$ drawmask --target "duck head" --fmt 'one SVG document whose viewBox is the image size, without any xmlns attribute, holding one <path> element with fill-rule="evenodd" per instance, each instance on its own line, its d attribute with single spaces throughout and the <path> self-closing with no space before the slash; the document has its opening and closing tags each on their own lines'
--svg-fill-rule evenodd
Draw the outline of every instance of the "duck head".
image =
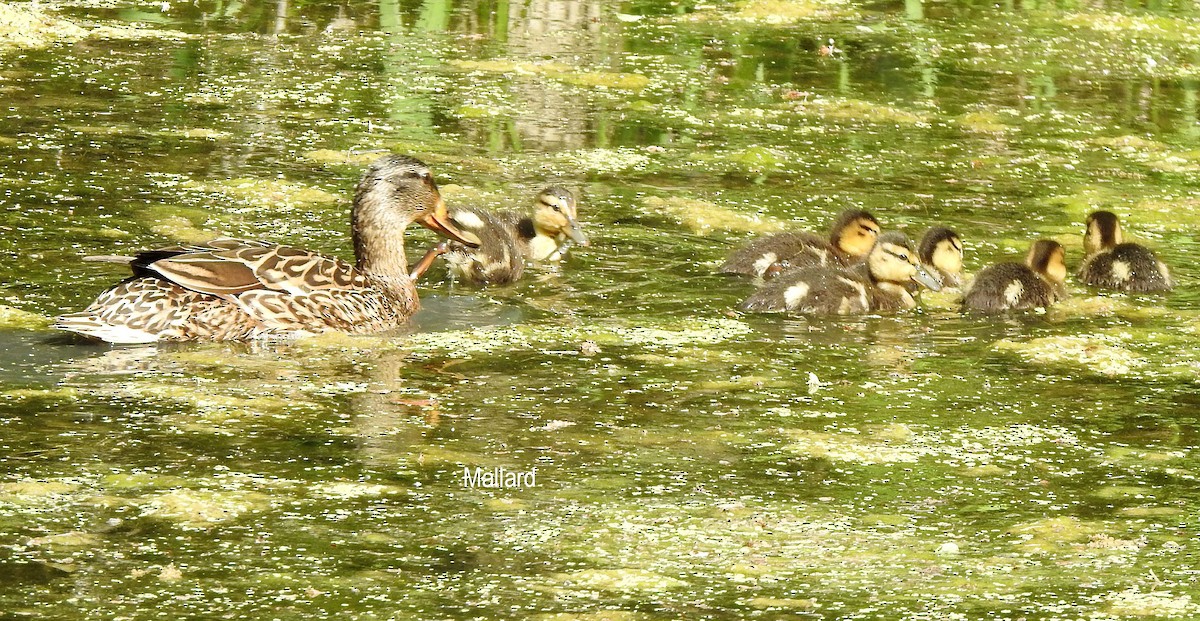
<svg viewBox="0 0 1200 621">
<path fill-rule="evenodd" d="M 536 197 L 533 218 L 533 223 L 537 232 L 557 240 L 569 239 L 581 246 L 589 246 L 589 241 L 582 231 L 577 220 L 577 205 L 573 194 L 568 190 L 559 186 L 550 186 L 540 191 Z"/>
<path fill-rule="evenodd" d="M 913 282 L 935 291 L 942 289 L 942 283 L 921 265 L 912 243 L 903 233 L 890 232 L 880 235 L 867 260 L 868 269 L 874 281 L 902 285 Z"/>
<path fill-rule="evenodd" d="M 848 255 L 855 257 L 866 256 L 875 247 L 880 231 L 880 227 L 876 219 L 866 210 L 851 209 L 841 212 L 831 227 L 830 242 L 837 248 Z"/>
<path fill-rule="evenodd" d="M 918 254 L 922 264 L 936 271 L 944 286 L 958 286 L 962 284 L 963 262 L 963 244 L 958 235 L 951 229 L 944 227 L 933 227 L 926 232 L 921 241 Z"/>
<path fill-rule="evenodd" d="M 1067 272 L 1064 247 L 1058 242 L 1047 239 L 1040 239 L 1033 243 L 1026 257 L 1026 265 L 1032 270 L 1053 284 L 1059 287 L 1063 286 Z"/>
<path fill-rule="evenodd" d="M 1084 236 L 1084 245 L 1085 255 L 1089 257 L 1097 253 L 1114 247 L 1122 242 L 1123 236 L 1119 220 L 1116 215 L 1108 211 L 1096 211 L 1088 216 L 1086 222 L 1086 230 Z"/>
</svg>

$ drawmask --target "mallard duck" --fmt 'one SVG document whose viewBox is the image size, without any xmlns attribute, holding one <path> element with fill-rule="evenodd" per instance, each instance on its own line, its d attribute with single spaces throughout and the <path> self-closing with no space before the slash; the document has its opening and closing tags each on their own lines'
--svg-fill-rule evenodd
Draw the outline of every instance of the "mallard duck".
<svg viewBox="0 0 1200 621">
<path fill-rule="evenodd" d="M 850 209 L 842 212 L 833 223 L 828 239 L 809 232 L 783 232 L 771 234 L 757 239 L 733 252 L 717 271 L 723 274 L 729 274 L 762 277 L 771 277 L 792 268 L 820 265 L 847 267 L 862 260 L 874 246 L 880 230 L 877 220 L 866 210 Z"/>
<path fill-rule="evenodd" d="M 390 155 L 372 163 L 358 184 L 352 211 L 352 233 L 357 263 L 353 265 L 306 250 L 259 241 L 222 238 L 206 244 L 169 247 L 145 252 L 128 259 L 134 275 L 104 292 L 86 310 L 57 317 L 54 327 L 114 343 L 199 340 L 239 340 L 270 336 L 289 336 L 326 332 L 373 333 L 401 326 L 420 306 L 414 284 L 408 275 L 404 244 L 404 229 L 414 221 L 461 243 L 476 245 L 479 240 L 459 230 L 450 220 L 429 169 L 416 158 Z"/>
<path fill-rule="evenodd" d="M 1166 265 L 1149 249 L 1135 243 L 1124 243 L 1119 218 L 1109 211 L 1096 211 L 1087 217 L 1084 239 L 1085 259 L 1078 273 L 1078 278 L 1088 284 L 1116 290 L 1137 292 L 1166 291 L 1172 289 L 1173 283 Z"/>
<path fill-rule="evenodd" d="M 980 271 L 966 290 L 962 301 L 963 311 L 1000 312 L 1049 306 L 1066 296 L 1064 285 L 1067 271 L 1064 246 L 1052 240 L 1042 239 L 1033 243 L 1026 257 L 1025 263 L 1005 262 L 989 266 Z"/>
<path fill-rule="evenodd" d="M 741 309 L 756 312 L 786 312 L 824 314 L 850 314 L 872 312 L 890 312 L 915 307 L 916 301 L 907 286 L 912 281 L 934 290 L 941 289 L 938 280 L 921 265 L 912 242 L 903 233 L 889 232 L 879 236 L 865 263 L 848 268 L 825 265 L 816 265 L 789 270 L 762 287 L 741 304 Z"/>
<path fill-rule="evenodd" d="M 482 242 L 474 248 L 461 244 L 444 242 L 430 250 L 417 266 L 420 271 L 432 261 L 432 257 L 441 254 L 455 276 L 477 285 L 503 285 L 516 281 L 523 275 L 525 261 L 553 261 L 561 258 L 571 244 L 589 245 L 578 223 L 576 202 L 571 192 L 559 186 L 549 186 L 538 193 L 532 214 L 505 211 L 494 213 L 479 207 L 455 207 L 450 210 L 450 217 L 461 229 L 472 233 Z M 419 271 L 414 270 L 414 276 L 420 276 Z"/>
<path fill-rule="evenodd" d="M 961 287 L 963 283 L 963 245 L 960 237 L 951 229 L 940 226 L 936 226 L 927 230 L 918 246 L 918 252 L 922 265 L 931 273 L 935 275 L 946 288 L 954 288 Z"/>
</svg>

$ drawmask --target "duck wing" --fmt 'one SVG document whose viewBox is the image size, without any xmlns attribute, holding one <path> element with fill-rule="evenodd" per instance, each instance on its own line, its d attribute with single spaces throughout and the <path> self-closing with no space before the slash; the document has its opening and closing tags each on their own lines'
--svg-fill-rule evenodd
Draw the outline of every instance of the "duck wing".
<svg viewBox="0 0 1200 621">
<path fill-rule="evenodd" d="M 164 279 L 188 290 L 219 296 L 238 296 L 247 292 L 261 290 L 281 292 L 293 295 L 307 295 L 318 291 L 363 289 L 368 287 L 363 274 L 345 262 L 310 251 L 253 240 L 220 239 L 206 244 L 166 248 L 140 253 L 130 263 L 136 275 L 141 271 Z"/>
</svg>

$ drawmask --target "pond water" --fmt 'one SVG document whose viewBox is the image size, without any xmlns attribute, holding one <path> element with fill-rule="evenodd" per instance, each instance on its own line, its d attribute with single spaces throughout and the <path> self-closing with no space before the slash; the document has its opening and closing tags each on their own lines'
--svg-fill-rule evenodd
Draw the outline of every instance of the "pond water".
<svg viewBox="0 0 1200 621">
<path fill-rule="evenodd" d="M 1200 385 L 1200 302 L 1197 227 L 1200 222 L 1200 11 L 1192 2 L 879 2 L 772 0 L 703 4 L 687 0 L 278 3 L 78 1 L 55 3 L 53 15 L 93 31 L 39 48 L 0 48 L 0 619 L 270 618 L 277 619 L 1083 619 L 1200 617 Z M 79 258 L 228 235 L 267 238 L 350 258 L 347 213 L 351 189 L 367 163 L 385 151 L 413 154 L 430 164 L 448 202 L 522 208 L 550 181 L 575 189 L 591 246 L 509 288 L 481 290 L 431 277 L 421 285 L 424 308 L 407 334 L 270 343 L 113 347 L 86 344 L 48 331 L 45 318 L 83 307 L 122 271 Z M 1020 255 L 1036 237 L 1059 238 L 1077 266 L 1085 214 L 1110 208 L 1171 266 L 1180 287 L 1164 297 L 1103 294 L 1072 284 L 1073 299 L 1047 312 L 994 318 L 960 317 L 948 300 L 929 295 L 922 310 L 891 317 L 817 318 L 737 315 L 750 284 L 713 275 L 726 252 L 762 231 L 782 226 L 820 230 L 844 207 L 861 207 L 916 238 L 927 225 L 949 224 L 966 239 L 968 270 Z M 466 488 L 463 470 L 537 472 L 533 487 Z M 413 229 L 409 249 L 427 248 L 433 236 Z"/>
</svg>

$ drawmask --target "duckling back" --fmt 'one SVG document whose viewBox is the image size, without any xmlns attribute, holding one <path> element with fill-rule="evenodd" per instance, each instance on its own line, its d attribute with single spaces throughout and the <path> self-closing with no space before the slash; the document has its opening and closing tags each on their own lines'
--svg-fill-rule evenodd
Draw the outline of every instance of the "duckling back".
<svg viewBox="0 0 1200 621">
<path fill-rule="evenodd" d="M 480 246 L 473 249 L 455 242 L 444 256 L 450 270 L 455 276 L 477 285 L 500 285 L 512 283 L 521 277 L 524 267 L 524 260 L 516 239 L 515 229 L 503 218 L 484 209 L 475 207 L 459 207 L 451 210 L 451 216 L 460 228 L 473 234 L 480 240 Z"/>
<path fill-rule="evenodd" d="M 794 268 L 828 265 L 832 264 L 841 265 L 833 245 L 827 240 L 809 232 L 780 232 L 761 237 L 734 251 L 720 267 L 718 271 L 723 274 L 761 277 L 768 276 Z"/>
<path fill-rule="evenodd" d="M 742 302 L 739 308 L 745 311 L 766 313 L 785 312 L 812 314 L 856 314 L 869 312 L 871 308 L 870 286 L 859 273 L 826 265 L 813 265 L 789 270 L 767 283 Z"/>
<path fill-rule="evenodd" d="M 963 310 L 967 311 L 996 313 L 1012 310 L 1020 310 L 1048 306 L 1058 300 L 1059 296 L 1054 286 L 1025 265 L 1013 262 L 1005 262 L 988 266 L 979 272 L 964 294 L 962 302 Z"/>
<path fill-rule="evenodd" d="M 1157 258 L 1154 252 L 1143 246 L 1133 243 L 1122 243 L 1092 255 L 1085 260 L 1078 273 L 1078 279 L 1090 285 L 1122 291 L 1137 292 L 1170 291 L 1174 285 L 1167 266 Z"/>
</svg>

